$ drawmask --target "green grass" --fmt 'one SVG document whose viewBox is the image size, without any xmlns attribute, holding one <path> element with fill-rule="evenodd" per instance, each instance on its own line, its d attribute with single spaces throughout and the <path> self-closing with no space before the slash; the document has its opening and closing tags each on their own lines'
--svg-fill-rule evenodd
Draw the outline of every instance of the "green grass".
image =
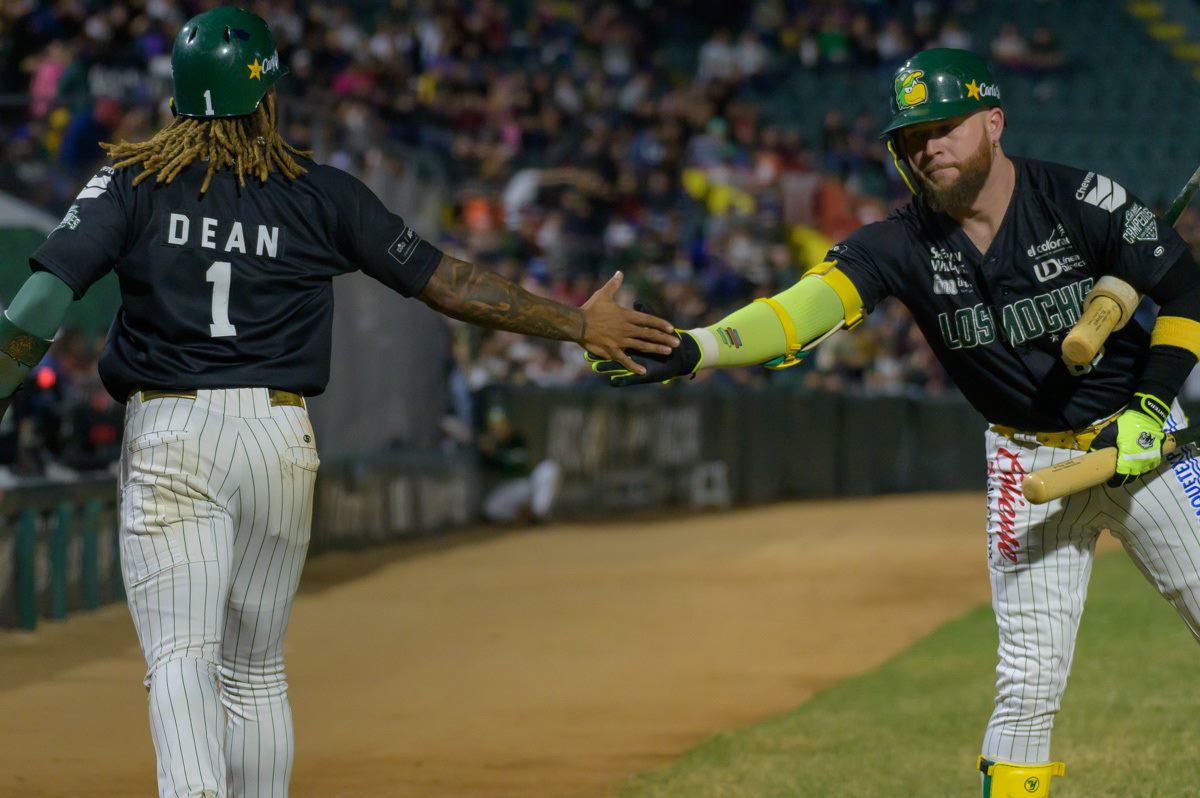
<svg viewBox="0 0 1200 798">
<path fill-rule="evenodd" d="M 662 769 L 636 777 L 616 791 L 624 798 L 776 798 L 799 796 L 806 798 L 934 798 L 979 795 L 978 776 L 972 769 L 992 703 L 996 637 L 991 609 L 985 605 L 946 625 L 875 670 L 827 689 L 790 713 L 749 728 L 716 735 Z M 1055 780 L 1052 798 L 1177 798 L 1200 795 L 1200 652 L 1177 615 L 1142 578 L 1122 552 L 1098 557 L 1083 619 L 1073 670 L 1054 736 L 1054 755 L 1067 763 L 1067 777 Z"/>
</svg>

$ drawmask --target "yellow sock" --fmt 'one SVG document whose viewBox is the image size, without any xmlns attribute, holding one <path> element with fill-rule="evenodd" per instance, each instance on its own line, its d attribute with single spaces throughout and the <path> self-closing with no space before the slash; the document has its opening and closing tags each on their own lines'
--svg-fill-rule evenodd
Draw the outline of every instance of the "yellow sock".
<svg viewBox="0 0 1200 798">
<path fill-rule="evenodd" d="M 1049 794 L 1051 778 L 1055 776 L 1064 776 L 1066 766 L 1061 762 L 1054 762 L 1041 765 L 1022 765 L 999 761 L 990 760 L 980 756 L 977 762 L 978 769 L 983 773 L 983 798 L 1046 798 Z"/>
</svg>

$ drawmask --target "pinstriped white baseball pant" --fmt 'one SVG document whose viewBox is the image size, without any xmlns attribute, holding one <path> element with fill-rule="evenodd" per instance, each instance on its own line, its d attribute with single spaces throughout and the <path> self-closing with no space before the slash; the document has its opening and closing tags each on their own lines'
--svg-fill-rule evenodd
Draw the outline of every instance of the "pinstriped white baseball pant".
<svg viewBox="0 0 1200 798">
<path fill-rule="evenodd" d="M 1023 444 L 989 430 L 987 434 L 988 459 L 988 565 L 999 638 L 996 704 L 984 737 L 981 753 L 988 758 L 1030 765 L 1049 763 L 1051 730 L 1066 686 L 1099 534 L 1105 528 L 1115 535 L 1146 579 L 1170 602 L 1200 642 L 1200 455 L 1191 447 L 1165 459 L 1157 471 L 1122 488 L 1099 487 L 1039 506 L 1026 504 L 1020 492 L 1021 479 L 1027 473 L 1080 456 L 1080 452 Z M 1184 427 L 1188 421 L 1176 404 L 1167 423 L 1168 431 Z"/>
<path fill-rule="evenodd" d="M 157 755 L 159 794 L 164 797 L 273 798 L 287 795 L 294 750 L 293 729 L 282 658 L 282 642 L 310 536 L 313 490 L 318 460 L 311 426 L 304 407 L 271 405 L 266 388 L 199 390 L 195 399 L 168 397 L 143 402 L 137 394 L 128 402 L 121 474 L 121 561 L 129 607 L 146 662 L 151 734 Z"/>
</svg>

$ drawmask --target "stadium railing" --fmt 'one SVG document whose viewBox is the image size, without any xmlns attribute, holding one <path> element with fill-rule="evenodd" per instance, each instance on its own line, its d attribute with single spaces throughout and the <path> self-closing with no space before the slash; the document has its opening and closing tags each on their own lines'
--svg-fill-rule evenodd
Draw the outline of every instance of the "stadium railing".
<svg viewBox="0 0 1200 798">
<path fill-rule="evenodd" d="M 24 481 L 0 495 L 0 627 L 35 628 L 39 618 L 59 619 L 79 609 L 90 609 L 124 598 L 117 534 L 117 495 L 115 479 L 108 474 L 81 478 L 68 483 L 46 479 Z"/>
</svg>

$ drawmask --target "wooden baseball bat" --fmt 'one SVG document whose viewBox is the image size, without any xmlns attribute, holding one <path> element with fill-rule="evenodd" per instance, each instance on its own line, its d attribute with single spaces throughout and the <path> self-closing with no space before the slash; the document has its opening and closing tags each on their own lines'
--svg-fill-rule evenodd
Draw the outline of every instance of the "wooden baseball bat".
<svg viewBox="0 0 1200 798">
<path fill-rule="evenodd" d="M 1122 317 L 1121 307 L 1114 301 L 1106 296 L 1098 296 L 1091 301 L 1080 319 L 1063 340 L 1062 349 L 1064 359 L 1077 366 L 1086 366 L 1092 362 Z"/>
<path fill-rule="evenodd" d="M 1081 456 L 1034 472 L 1026 476 L 1022 483 L 1022 493 L 1031 504 L 1042 504 L 1107 482 L 1116 472 L 1117 448 L 1107 448 L 1085 454 Z M 1166 435 L 1162 448 L 1164 456 L 1179 448 L 1200 440 L 1200 427 L 1184 430 L 1179 433 Z"/>
<path fill-rule="evenodd" d="M 1121 318 L 1121 308 L 1111 299 L 1101 296 L 1091 301 L 1081 318 L 1064 339 L 1062 349 L 1065 361 L 1078 366 L 1086 366 L 1092 362 Z M 1164 219 L 1173 227 L 1200 186 L 1200 167 L 1198 167 L 1169 207 Z"/>
</svg>

